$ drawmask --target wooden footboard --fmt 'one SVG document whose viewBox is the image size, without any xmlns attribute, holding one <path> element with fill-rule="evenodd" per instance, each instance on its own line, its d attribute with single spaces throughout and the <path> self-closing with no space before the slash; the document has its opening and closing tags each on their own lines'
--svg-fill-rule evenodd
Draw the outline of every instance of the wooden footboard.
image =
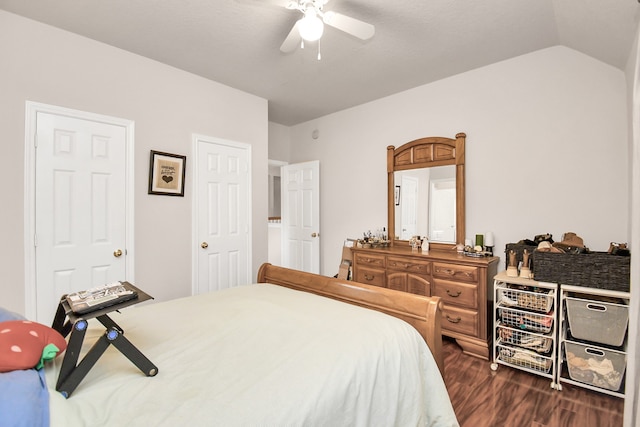
<svg viewBox="0 0 640 427">
<path fill-rule="evenodd" d="M 442 351 L 441 324 L 441 303 L 439 297 L 427 297 L 359 283 L 304 272 L 280 267 L 265 263 L 259 268 L 257 282 L 262 283 L 268 283 L 308 292 L 356 305 L 380 311 L 401 319 L 412 325 L 424 338 L 432 353 L 442 374 L 444 374 L 444 365 Z"/>
</svg>

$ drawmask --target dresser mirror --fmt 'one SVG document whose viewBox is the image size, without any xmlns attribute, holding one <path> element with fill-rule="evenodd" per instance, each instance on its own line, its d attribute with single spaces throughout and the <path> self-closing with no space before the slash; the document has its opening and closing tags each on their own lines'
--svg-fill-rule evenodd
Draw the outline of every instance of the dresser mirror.
<svg viewBox="0 0 640 427">
<path fill-rule="evenodd" d="M 465 216 L 464 149 L 466 134 L 458 133 L 455 139 L 439 137 L 429 137 L 412 141 L 397 148 L 390 145 L 387 149 L 388 195 L 388 228 L 391 245 L 409 245 L 409 239 L 414 236 L 427 237 L 430 243 L 430 248 L 436 250 L 455 250 L 456 243 L 463 243 L 465 238 Z"/>
</svg>

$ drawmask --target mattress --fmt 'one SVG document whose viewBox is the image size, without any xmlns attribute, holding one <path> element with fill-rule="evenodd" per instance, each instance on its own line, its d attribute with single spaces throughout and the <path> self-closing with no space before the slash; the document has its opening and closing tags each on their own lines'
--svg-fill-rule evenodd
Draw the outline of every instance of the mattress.
<svg viewBox="0 0 640 427">
<path fill-rule="evenodd" d="M 54 389 L 62 357 L 46 367 L 47 383 L 49 388 L 51 426 L 171 426 L 180 425 L 203 426 L 453 426 L 458 425 L 440 373 L 428 347 L 415 329 L 403 321 L 379 312 L 274 285 L 256 284 L 161 303 L 137 305 L 109 316 L 124 329 L 126 337 L 158 367 L 157 376 L 147 377 L 111 345 L 67 400 Z M 104 332 L 104 328 L 92 318 L 83 346 L 85 353 Z"/>
</svg>

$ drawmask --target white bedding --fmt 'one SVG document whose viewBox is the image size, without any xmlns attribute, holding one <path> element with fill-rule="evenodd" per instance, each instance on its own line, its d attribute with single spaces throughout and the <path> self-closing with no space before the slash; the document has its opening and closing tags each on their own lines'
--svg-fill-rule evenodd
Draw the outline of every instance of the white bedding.
<svg viewBox="0 0 640 427">
<path fill-rule="evenodd" d="M 125 330 L 125 336 L 159 368 L 156 377 L 147 377 L 113 346 L 108 349 L 67 400 L 54 390 L 62 357 L 48 367 L 47 382 L 50 389 L 51 426 L 301 426 L 458 426 L 441 376 L 429 350 L 421 336 L 405 322 L 378 312 L 274 285 L 259 284 L 235 288 L 198 296 L 129 308 L 109 316 Z M 86 350 L 104 331 L 104 327 L 92 319 L 85 340 Z"/>
</svg>

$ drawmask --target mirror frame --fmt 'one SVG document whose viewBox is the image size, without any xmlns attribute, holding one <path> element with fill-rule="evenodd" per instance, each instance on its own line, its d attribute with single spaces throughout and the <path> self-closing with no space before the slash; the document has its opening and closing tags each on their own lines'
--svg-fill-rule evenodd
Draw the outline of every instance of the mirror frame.
<svg viewBox="0 0 640 427">
<path fill-rule="evenodd" d="M 397 148 L 391 145 L 387 147 L 388 200 L 388 233 L 391 246 L 409 246 L 409 241 L 395 239 L 395 183 L 394 172 L 396 171 L 450 165 L 456 165 L 456 243 L 430 242 L 430 250 L 448 250 L 455 251 L 456 244 L 464 243 L 466 218 L 465 209 L 465 149 L 466 133 L 457 133 L 454 139 L 442 137 L 427 137 L 411 141 Z"/>
</svg>

